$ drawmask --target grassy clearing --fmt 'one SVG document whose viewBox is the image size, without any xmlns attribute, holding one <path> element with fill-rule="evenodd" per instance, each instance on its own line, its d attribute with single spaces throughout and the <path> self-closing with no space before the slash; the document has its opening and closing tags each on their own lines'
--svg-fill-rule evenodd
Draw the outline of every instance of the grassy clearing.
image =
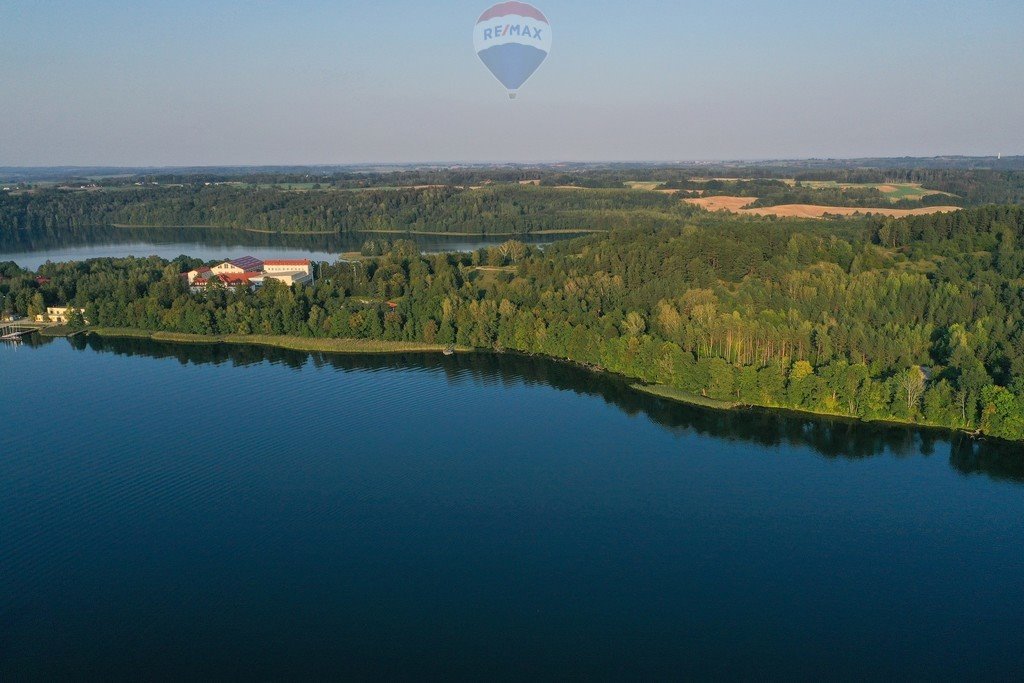
<svg viewBox="0 0 1024 683">
<path fill-rule="evenodd" d="M 348 339 L 312 339 L 299 337 L 255 335 L 227 335 L 220 338 L 224 343 L 266 345 L 295 350 L 343 353 L 385 353 L 408 352 L 442 352 L 447 348 L 443 345 L 414 342 L 400 342 L 376 340 Z M 457 348 L 461 352 L 470 352 L 469 348 Z"/>
<path fill-rule="evenodd" d="M 94 333 L 100 336 L 111 337 L 142 338 L 151 338 L 154 333 L 149 331 L 131 328 L 104 328 L 98 327 L 87 330 L 91 333 Z"/>
<path fill-rule="evenodd" d="M 920 201 L 924 196 L 937 195 L 945 195 L 952 196 L 944 192 L 926 189 L 919 184 L 913 183 L 839 183 L 835 181 L 802 181 L 801 185 L 813 189 L 876 189 L 892 202 L 906 199 Z M 795 184 L 795 181 L 787 181 L 787 183 Z"/>
<path fill-rule="evenodd" d="M 739 403 L 717 400 L 694 394 L 663 385 L 651 385 L 633 384 L 632 388 L 638 391 L 662 398 L 682 403 L 715 409 L 728 410 L 739 407 Z"/>
<path fill-rule="evenodd" d="M 631 189 L 652 191 L 656 190 L 666 183 L 659 181 L 627 181 L 623 184 Z"/>
<path fill-rule="evenodd" d="M 441 353 L 447 348 L 443 345 L 414 342 L 398 342 L 378 340 L 346 339 L 318 339 L 290 336 L 262 335 L 204 335 L 168 332 L 156 332 L 127 328 L 91 328 L 88 332 L 106 337 L 121 337 L 150 339 L 156 341 L 180 343 L 205 344 L 223 343 L 245 345 L 261 345 L 300 351 L 306 351 L 353 354 L 379 354 L 409 352 L 432 353 Z M 457 352 L 470 352 L 468 348 L 456 347 Z"/>
<path fill-rule="evenodd" d="M 735 213 L 740 211 L 751 204 L 757 201 L 756 197 L 712 196 L 708 197 L 684 199 L 685 203 L 691 204 L 712 212 L 719 211 L 726 211 Z"/>
<path fill-rule="evenodd" d="M 478 266 L 471 269 L 471 274 L 470 279 L 477 287 L 487 287 L 500 281 L 503 274 L 515 274 L 517 270 L 515 266 L 501 267 Z"/>
</svg>

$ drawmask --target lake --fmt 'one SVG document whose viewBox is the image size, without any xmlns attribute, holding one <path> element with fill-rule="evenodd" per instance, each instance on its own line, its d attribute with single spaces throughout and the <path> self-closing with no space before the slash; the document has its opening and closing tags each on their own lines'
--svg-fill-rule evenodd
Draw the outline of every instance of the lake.
<svg viewBox="0 0 1024 683">
<path fill-rule="evenodd" d="M 107 678 L 687 678 L 1012 679 L 1024 669 L 1024 455 L 1020 448 L 939 432 L 752 411 L 723 413 L 679 405 L 636 393 L 621 381 L 557 362 L 511 355 L 330 356 L 251 347 L 185 346 L 91 337 L 0 346 L 3 411 L 0 456 L 0 679 Z"/>
<path fill-rule="evenodd" d="M 506 236 L 462 236 L 350 233 L 342 235 L 296 235 L 255 233 L 230 229 L 158 228 L 135 229 L 106 227 L 68 231 L 58 236 L 39 234 L 5 235 L 0 241 L 0 261 L 13 261 L 23 268 L 34 271 L 47 261 L 60 262 L 110 257 L 116 258 L 157 256 L 171 261 L 182 254 L 210 261 L 250 254 L 263 258 L 308 259 L 334 263 L 342 253 L 358 251 L 367 239 L 376 238 L 395 240 L 409 239 L 415 242 L 424 253 L 449 252 L 469 252 L 484 247 L 500 244 L 513 238 Z M 529 244 L 542 245 L 558 240 L 581 236 L 577 234 L 522 236 L 514 238 Z"/>
</svg>

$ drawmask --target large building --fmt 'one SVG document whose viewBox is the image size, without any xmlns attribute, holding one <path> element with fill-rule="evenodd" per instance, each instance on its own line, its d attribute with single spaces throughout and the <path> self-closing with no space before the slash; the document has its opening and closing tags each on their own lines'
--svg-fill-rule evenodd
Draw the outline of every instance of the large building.
<svg viewBox="0 0 1024 683">
<path fill-rule="evenodd" d="M 277 280 L 286 284 L 304 284 L 312 281 L 312 269 L 311 262 L 307 259 L 299 260 L 266 260 L 263 265 L 263 274 L 265 278 Z"/>
<path fill-rule="evenodd" d="M 254 272 L 262 272 L 264 267 L 264 262 L 251 256 L 244 257 L 227 261 L 213 267 L 212 270 L 216 275 L 227 274 L 238 274 Z"/>
<path fill-rule="evenodd" d="M 201 267 L 182 274 L 187 281 L 191 290 L 195 293 L 201 292 L 212 282 L 216 282 L 223 286 L 234 287 L 245 286 L 251 288 L 258 288 L 270 279 L 289 286 L 295 284 L 305 284 L 313 281 L 312 266 L 308 259 L 294 260 L 269 260 L 263 261 L 250 256 L 226 261 L 212 267 Z"/>
<path fill-rule="evenodd" d="M 66 324 L 72 312 L 75 310 L 84 315 L 85 309 L 75 309 L 68 307 L 48 307 L 45 314 L 35 315 L 35 322 L 50 322 L 60 324 Z"/>
</svg>

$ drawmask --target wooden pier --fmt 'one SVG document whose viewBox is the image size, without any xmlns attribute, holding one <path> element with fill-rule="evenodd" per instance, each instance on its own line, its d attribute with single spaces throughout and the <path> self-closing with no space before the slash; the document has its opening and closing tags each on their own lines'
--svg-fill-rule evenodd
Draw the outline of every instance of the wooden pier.
<svg viewBox="0 0 1024 683">
<path fill-rule="evenodd" d="M 0 323 L 0 341 L 13 342 L 21 342 L 23 336 L 33 333 L 47 327 L 47 324 L 34 323 L 26 321 L 17 321 Z"/>
</svg>

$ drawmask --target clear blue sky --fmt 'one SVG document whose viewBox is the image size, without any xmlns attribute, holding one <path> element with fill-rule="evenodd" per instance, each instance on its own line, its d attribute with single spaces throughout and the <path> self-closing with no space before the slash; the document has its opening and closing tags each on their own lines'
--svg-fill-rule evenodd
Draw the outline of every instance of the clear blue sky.
<svg viewBox="0 0 1024 683">
<path fill-rule="evenodd" d="M 554 26 L 553 53 L 513 103 L 472 53 L 472 25 L 491 1 L 149 0 L 116 1 L 2 0 L 0 4 L 0 165 L 112 164 L 127 165 L 267 164 L 447 161 L 662 160 L 1024 153 L 1024 4 L 1019 0 L 905 0 L 746 2 L 735 0 L 607 2 L 603 0 L 535 0 Z"/>
</svg>

